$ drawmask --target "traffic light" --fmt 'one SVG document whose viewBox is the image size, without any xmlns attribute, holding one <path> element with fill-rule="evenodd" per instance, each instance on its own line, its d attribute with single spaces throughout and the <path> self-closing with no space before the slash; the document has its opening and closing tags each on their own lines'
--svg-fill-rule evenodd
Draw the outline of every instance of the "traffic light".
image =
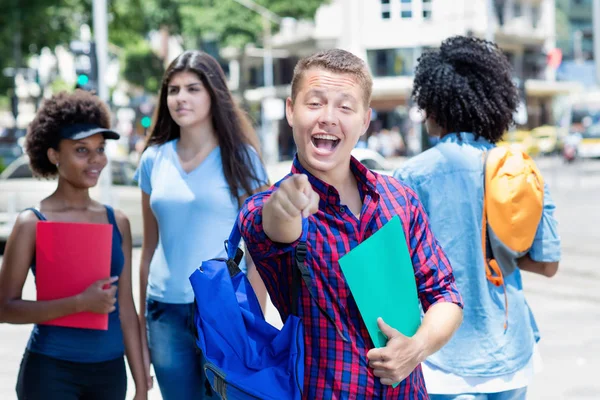
<svg viewBox="0 0 600 400">
<path fill-rule="evenodd" d="M 95 43 L 88 41 L 71 41 L 70 46 L 72 54 L 73 52 L 76 77 L 76 87 L 85 90 L 95 92 L 97 91 L 98 78 L 97 67 L 97 61 L 95 47 Z"/>
<path fill-rule="evenodd" d="M 151 125 L 151 117 L 149 116 L 145 116 L 141 118 L 141 124 L 143 128 L 148 129 Z"/>
<path fill-rule="evenodd" d="M 82 87 L 86 86 L 89 82 L 89 77 L 87 74 L 83 73 L 77 76 L 77 85 L 78 87 Z"/>
</svg>

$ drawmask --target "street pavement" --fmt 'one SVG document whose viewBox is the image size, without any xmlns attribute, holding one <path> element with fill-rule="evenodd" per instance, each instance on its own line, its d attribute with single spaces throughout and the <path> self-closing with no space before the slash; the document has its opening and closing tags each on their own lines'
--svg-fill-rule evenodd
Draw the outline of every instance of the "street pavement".
<svg viewBox="0 0 600 400">
<path fill-rule="evenodd" d="M 600 371 L 600 293 L 598 289 L 600 279 L 600 159 L 566 165 L 558 159 L 545 159 L 538 162 L 557 205 L 556 213 L 562 242 L 563 257 L 558 274 L 552 279 L 526 273 L 524 286 L 528 301 L 536 317 L 542 336 L 540 346 L 545 368 L 535 379 L 530 389 L 530 399 L 572 399 L 583 400 L 600 399 L 600 382 L 595 371 Z"/>
<path fill-rule="evenodd" d="M 543 369 L 534 379 L 529 391 L 528 399 L 539 400 L 583 400 L 600 399 L 600 380 L 596 377 L 600 368 L 600 289 L 600 211 L 600 161 L 587 161 L 565 166 L 559 158 L 545 158 L 538 161 L 557 206 L 557 216 L 562 243 L 563 255 L 559 273 L 551 279 L 524 273 L 524 285 L 528 301 L 535 315 L 542 334 L 540 349 L 543 360 Z M 2 324 L 0 328 L 0 400 L 11 400 L 16 398 L 14 389 L 21 357 L 32 326 L 14 326 Z M 35 299 L 35 288 L 30 275 L 24 289 L 24 298 Z M 281 323 L 276 312 L 271 305 L 266 318 L 276 325 Z M 134 278 L 137 274 L 140 251 L 138 247 L 134 252 Z M 162 397 L 156 387 L 149 394 L 150 400 L 157 400 Z M 130 377 L 128 399 L 133 397 L 133 382 Z M 137 301 L 137 279 L 134 279 L 134 292 Z"/>
</svg>

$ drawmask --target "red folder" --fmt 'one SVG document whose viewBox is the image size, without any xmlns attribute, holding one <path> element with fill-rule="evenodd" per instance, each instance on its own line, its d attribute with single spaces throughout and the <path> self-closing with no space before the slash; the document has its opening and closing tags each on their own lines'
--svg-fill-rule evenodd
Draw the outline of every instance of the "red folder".
<svg viewBox="0 0 600 400">
<path fill-rule="evenodd" d="M 36 285 L 38 301 L 51 300 L 69 297 L 81 293 L 93 283 L 101 279 L 106 279 L 110 277 L 112 245 L 112 234 L 113 228 L 111 224 L 100 224 L 72 223 L 48 221 L 41 221 L 37 223 L 36 238 Z M 104 330 L 108 330 L 108 315 L 88 312 L 81 312 L 45 322 L 42 324 L 69 327 Z"/>
</svg>

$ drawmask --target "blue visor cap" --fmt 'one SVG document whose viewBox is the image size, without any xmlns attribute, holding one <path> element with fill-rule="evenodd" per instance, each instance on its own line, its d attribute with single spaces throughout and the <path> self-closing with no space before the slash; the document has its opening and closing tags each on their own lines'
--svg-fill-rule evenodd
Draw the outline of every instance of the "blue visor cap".
<svg viewBox="0 0 600 400">
<path fill-rule="evenodd" d="M 120 135 L 116 132 L 110 129 L 104 128 L 94 124 L 74 124 L 63 127 L 60 132 L 61 138 L 65 139 L 78 140 L 84 139 L 93 135 L 101 133 L 105 139 L 112 139 L 116 140 L 120 138 Z"/>
</svg>

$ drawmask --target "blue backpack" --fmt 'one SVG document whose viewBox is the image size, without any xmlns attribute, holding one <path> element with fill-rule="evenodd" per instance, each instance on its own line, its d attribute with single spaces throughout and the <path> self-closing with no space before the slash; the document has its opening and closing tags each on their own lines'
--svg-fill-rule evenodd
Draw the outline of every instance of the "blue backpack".
<svg viewBox="0 0 600 400">
<path fill-rule="evenodd" d="M 212 389 L 224 400 L 268 399 L 277 400 L 301 400 L 304 378 L 304 348 L 303 325 L 297 316 L 297 303 L 300 275 L 310 289 L 310 271 L 305 267 L 307 224 L 306 218 L 303 222 L 303 233 L 295 253 L 297 267 L 294 271 L 292 314 L 286 320 L 281 331 L 265 321 L 260 305 L 247 277 L 238 267 L 244 253 L 239 247 L 241 236 L 237 223 L 233 228 L 229 238 L 225 243 L 228 259 L 214 259 L 206 261 L 189 277 L 195 295 L 194 322 L 193 328 L 197 346 L 203 353 L 205 360 L 204 370 Z"/>
</svg>

